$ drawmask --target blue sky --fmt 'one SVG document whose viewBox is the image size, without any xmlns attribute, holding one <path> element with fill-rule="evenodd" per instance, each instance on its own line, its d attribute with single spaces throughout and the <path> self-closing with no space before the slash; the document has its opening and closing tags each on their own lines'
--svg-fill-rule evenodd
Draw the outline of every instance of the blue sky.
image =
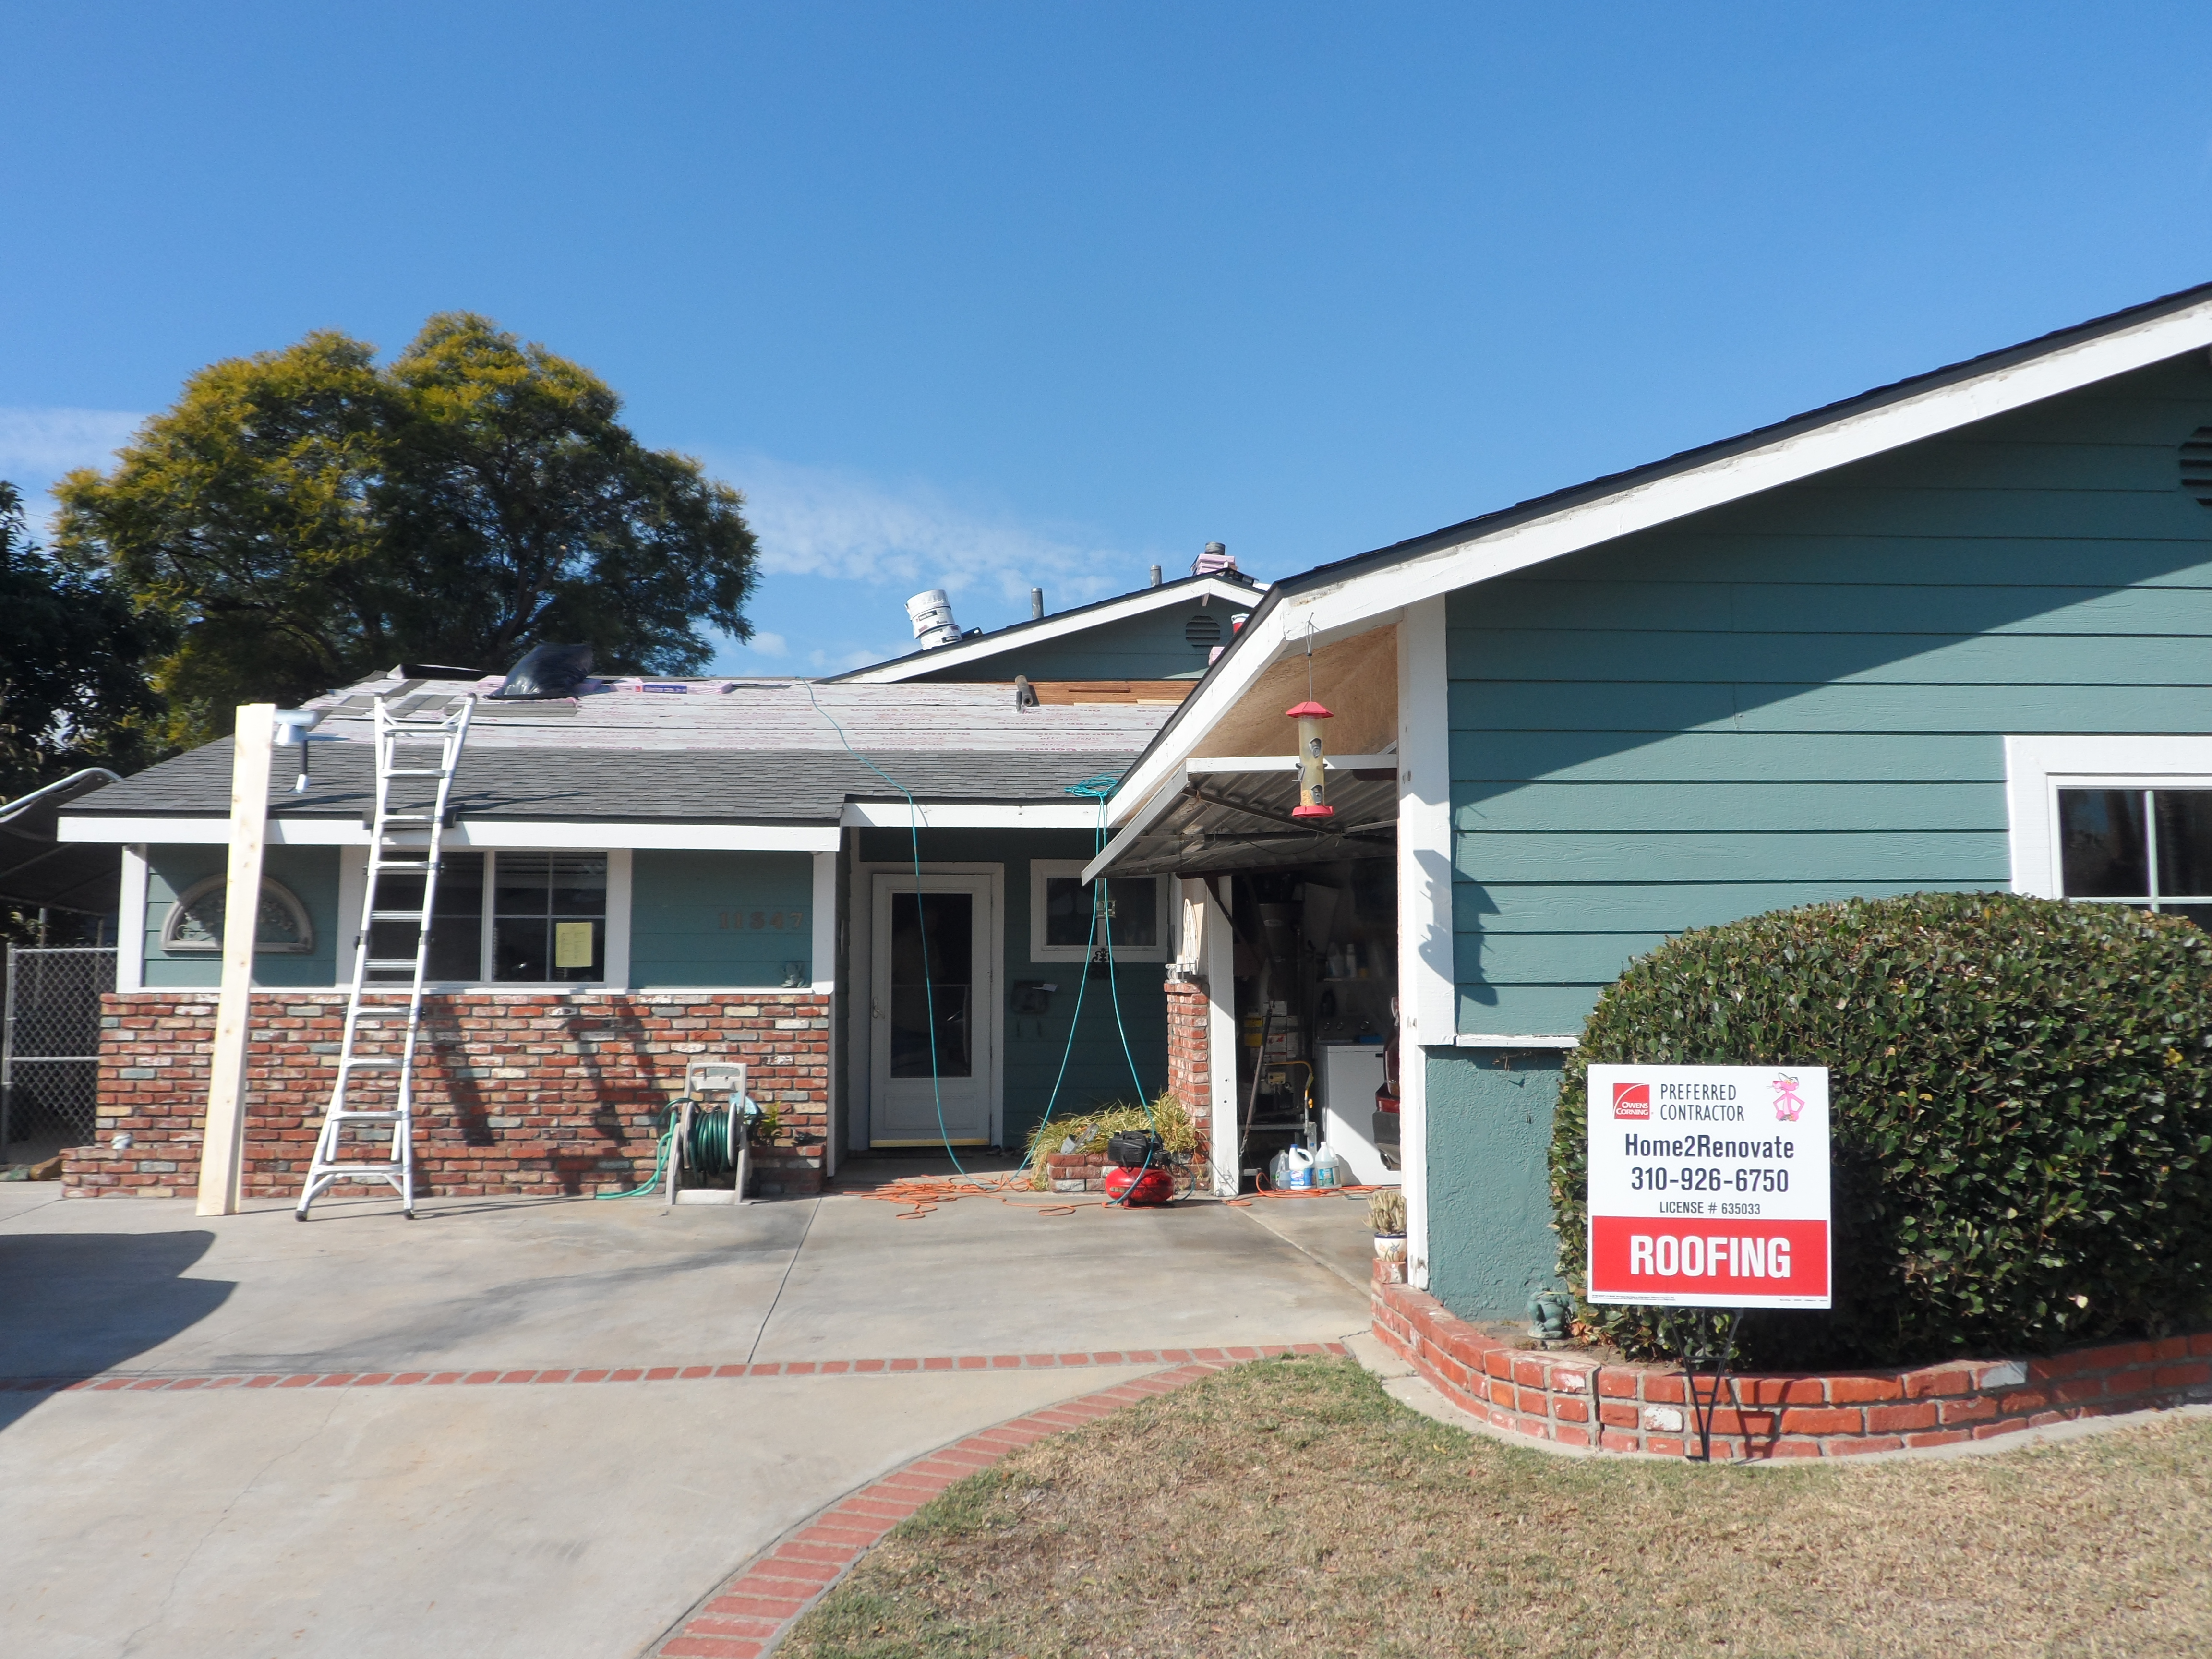
<svg viewBox="0 0 2212 1659">
<path fill-rule="evenodd" d="M 0 113 L 0 474 L 32 487 L 105 453 L 200 365 L 336 326 L 394 349 L 434 310 L 470 307 L 592 368 L 620 390 L 641 437 L 696 454 L 748 494 L 766 556 L 755 647 L 724 651 L 724 668 L 815 672 L 908 648 L 904 595 L 946 585 L 965 625 L 1013 620 L 1036 583 L 1055 607 L 1134 586 L 1218 538 L 1262 578 L 1361 550 L 2212 276 L 2212 6 L 2189 4 L 1720 6 L 842 4 L 538 4 L 10 6 Z"/>
</svg>

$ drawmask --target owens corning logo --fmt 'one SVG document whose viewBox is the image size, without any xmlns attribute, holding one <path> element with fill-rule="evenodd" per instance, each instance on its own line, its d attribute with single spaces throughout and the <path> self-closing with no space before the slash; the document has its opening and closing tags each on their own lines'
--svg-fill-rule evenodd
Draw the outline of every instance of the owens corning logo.
<svg viewBox="0 0 2212 1659">
<path fill-rule="evenodd" d="M 1615 1120 L 1650 1120 L 1651 1114 L 1650 1085 L 1647 1083 L 1627 1083 L 1617 1082 L 1613 1085 L 1613 1115 Z"/>
</svg>

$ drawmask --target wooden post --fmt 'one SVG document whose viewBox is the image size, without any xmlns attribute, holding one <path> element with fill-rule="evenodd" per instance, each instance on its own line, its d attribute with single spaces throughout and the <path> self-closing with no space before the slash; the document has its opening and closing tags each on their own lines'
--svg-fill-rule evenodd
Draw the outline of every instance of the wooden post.
<svg viewBox="0 0 2212 1659">
<path fill-rule="evenodd" d="M 203 1216 L 237 1213 L 241 1194 L 246 1090 L 253 959 L 259 915 L 275 704 L 258 703 L 238 706 L 222 959 L 222 971 L 198 1182 L 197 1213 Z"/>
</svg>

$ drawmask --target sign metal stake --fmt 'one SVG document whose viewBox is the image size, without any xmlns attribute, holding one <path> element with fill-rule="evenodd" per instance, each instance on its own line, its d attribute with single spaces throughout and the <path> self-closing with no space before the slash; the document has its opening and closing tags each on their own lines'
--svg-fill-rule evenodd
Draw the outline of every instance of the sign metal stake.
<svg viewBox="0 0 2212 1659">
<path fill-rule="evenodd" d="M 1698 1437 L 1698 1450 L 1690 1451 L 1686 1436 L 1685 1461 L 1711 1462 L 1711 1422 L 1725 1390 L 1739 1327 L 1746 1310 L 1741 1308 L 1729 1311 L 1723 1334 L 1720 1324 L 1721 1310 L 1694 1310 L 1684 1342 L 1682 1361 L 1686 1395 Z M 1712 1386 L 1701 1400 L 1698 1380 L 1709 1376 Z"/>
</svg>

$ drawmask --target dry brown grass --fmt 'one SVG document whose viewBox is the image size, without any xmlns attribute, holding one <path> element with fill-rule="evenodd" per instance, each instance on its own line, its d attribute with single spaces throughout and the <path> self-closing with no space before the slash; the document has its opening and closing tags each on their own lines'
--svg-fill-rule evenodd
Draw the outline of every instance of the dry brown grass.
<svg viewBox="0 0 2212 1659">
<path fill-rule="evenodd" d="M 1297 1360 L 1245 1365 L 1033 1446 L 957 1487 L 902 1526 L 800 1625 L 780 1652 L 814 1659 L 987 1655 L 1060 1659 L 1133 1656 L 1749 1655 L 1762 1656 L 2199 1656 L 2212 1654 L 2212 1421 L 2171 1421 L 2062 1445 L 1952 1462 L 1753 1469 L 1559 1459 L 1468 1436 L 1404 1410 L 1350 1361 Z"/>
</svg>

